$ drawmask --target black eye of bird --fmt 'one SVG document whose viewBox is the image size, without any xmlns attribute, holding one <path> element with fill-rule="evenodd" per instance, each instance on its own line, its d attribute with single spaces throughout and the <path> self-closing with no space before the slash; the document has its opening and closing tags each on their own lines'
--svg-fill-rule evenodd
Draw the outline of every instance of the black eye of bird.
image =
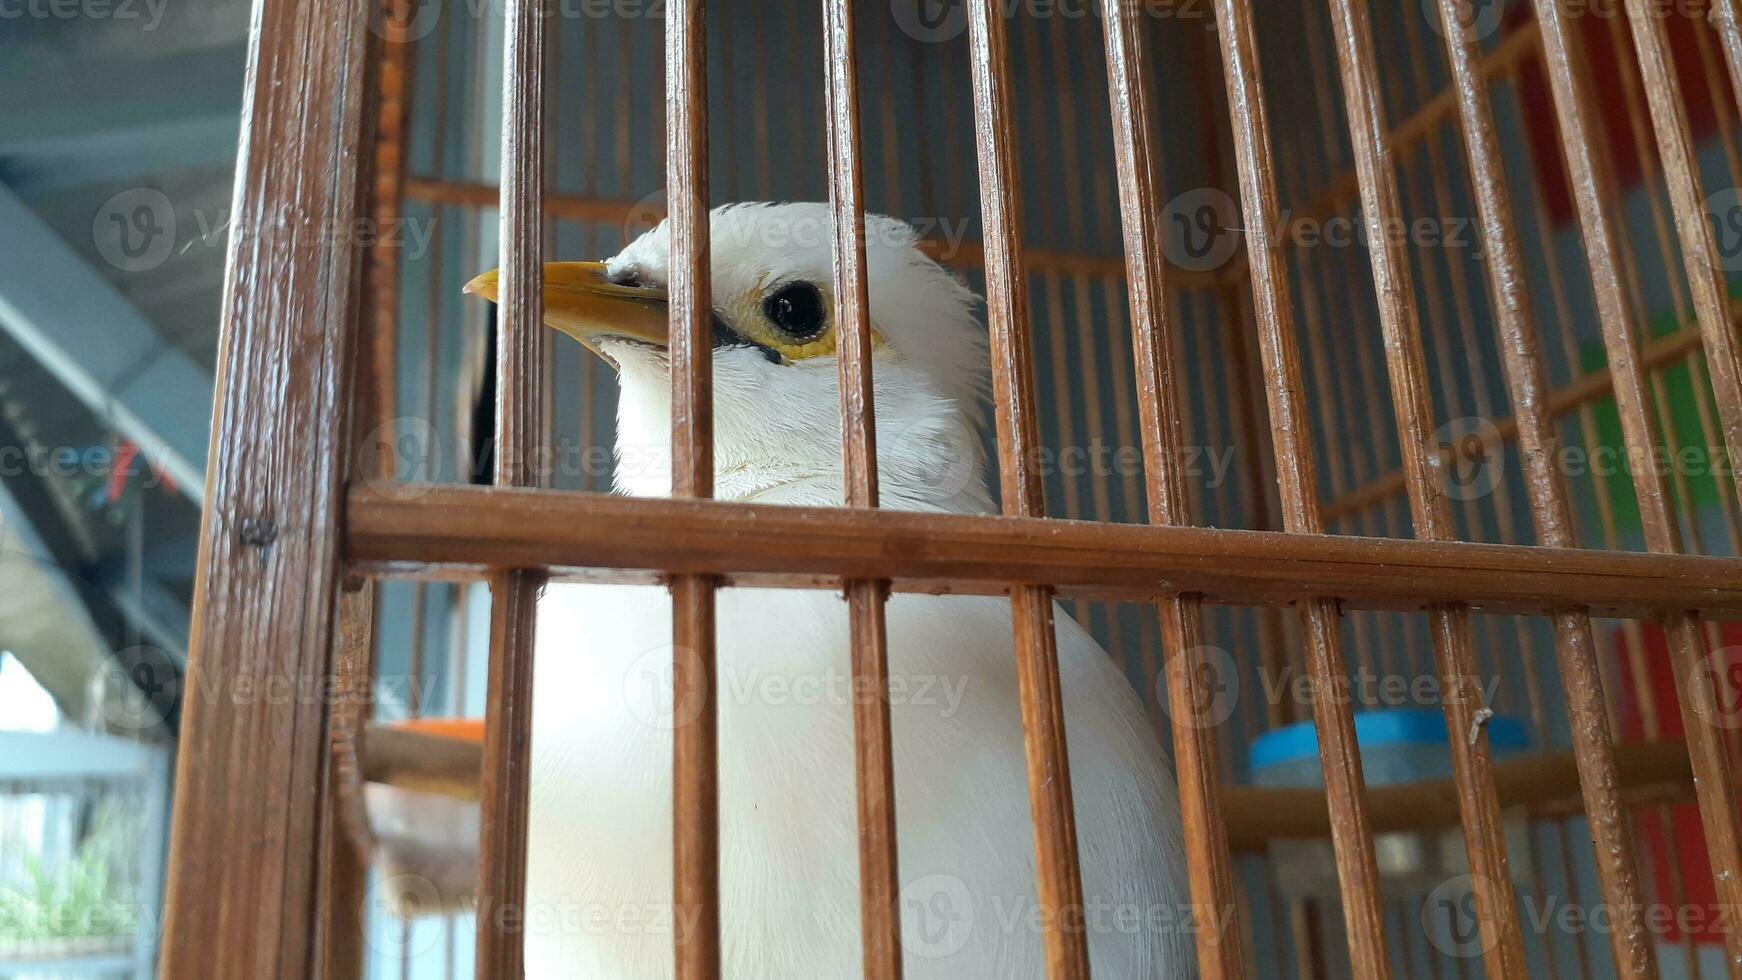
<svg viewBox="0 0 1742 980">
<path fill-rule="evenodd" d="M 783 333 L 794 339 L 808 340 L 820 335 L 825 326 L 826 312 L 822 296 L 816 286 L 806 281 L 785 286 L 766 298 L 763 303 L 764 313 Z"/>
</svg>

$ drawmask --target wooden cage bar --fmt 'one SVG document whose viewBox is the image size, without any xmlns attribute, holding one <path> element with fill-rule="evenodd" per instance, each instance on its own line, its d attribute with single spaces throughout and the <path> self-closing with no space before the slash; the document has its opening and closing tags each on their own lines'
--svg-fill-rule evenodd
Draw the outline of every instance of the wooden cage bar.
<svg viewBox="0 0 1742 980">
<path fill-rule="evenodd" d="M 878 506 L 877 450 L 872 369 L 873 350 L 865 265 L 866 234 L 860 149 L 855 22 L 850 0 L 823 0 L 829 175 L 833 240 L 832 254 L 846 506 L 872 509 Z M 855 761 L 864 978 L 868 980 L 898 980 L 902 977 L 894 770 L 885 610 L 889 587 L 885 579 L 857 579 L 846 582 L 854 689 L 875 691 L 876 697 L 854 699 Z"/>
<path fill-rule="evenodd" d="M 1459 0 L 1441 0 L 1442 23 L 1483 237 L 1489 244 L 1486 266 L 1504 374 L 1515 417 L 1532 517 L 1538 541 L 1553 548 L 1577 545 L 1566 488 L 1551 454 L 1557 442 L 1522 253 L 1486 78 L 1477 68 L 1480 42 L 1461 26 Z M 1570 608 L 1552 615 L 1557 657 L 1565 691 L 1577 766 L 1602 892 L 1614 919 L 1609 941 L 1622 974 L 1649 980 L 1657 976 L 1655 949 L 1642 915 L 1645 905 L 1629 825 L 1622 804 L 1595 640 L 1589 616 L 1582 608 Z"/>
<path fill-rule="evenodd" d="M 1378 70 L 1366 0 L 1331 0 L 1339 65 L 1368 238 L 1371 261 L 1404 464 L 1410 509 L 1418 538 L 1443 541 L 1455 536 L 1436 454 L 1427 449 L 1434 437 L 1433 410 L 1411 270 L 1399 229 L 1405 227 L 1392 159 L 1385 145 L 1385 114 L 1378 87 Z M 1457 781 L 1485 961 L 1490 974 L 1510 977 L 1524 972 L 1524 954 L 1485 726 L 1493 710 L 1483 703 L 1466 604 L 1438 603 L 1429 607 L 1436 661 L 1446 686 L 1442 695 L 1450 752 Z"/>
<path fill-rule="evenodd" d="M 669 267 L 671 406 L 671 482 L 673 498 L 707 498 L 713 495 L 712 305 L 707 122 L 706 0 L 677 0 L 668 7 L 666 19 L 667 177 L 670 243 Z M 675 703 L 685 707 L 673 730 L 673 851 L 674 913 L 695 925 L 674 932 L 677 980 L 716 980 L 721 972 L 719 867 L 715 580 L 705 574 L 679 574 L 671 577 Z"/>
<path fill-rule="evenodd" d="M 1246 256 L 1252 287 L 1285 530 L 1314 536 L 1324 532 L 1318 504 L 1317 465 L 1301 382 L 1300 362 L 1282 243 L 1271 232 L 1280 226 L 1274 159 L 1271 149 L 1253 9 L 1250 0 L 1216 0 L 1216 10 L 1247 241 Z M 1313 708 L 1352 966 L 1361 977 L 1390 977 L 1372 834 L 1365 799 L 1365 784 L 1350 705 L 1337 697 L 1314 697 Z M 1310 675 L 1316 690 L 1329 693 L 1347 672 L 1339 623 L 1338 601 L 1319 591 L 1297 604 Z"/>
<path fill-rule="evenodd" d="M 1608 207 L 1616 199 L 1609 161 L 1602 152 L 1602 124 L 1590 111 L 1588 70 L 1583 53 L 1570 40 L 1569 16 L 1558 0 L 1538 0 L 1536 7 L 1543 38 L 1565 160 L 1569 169 L 1626 445 L 1635 459 L 1657 444 L 1622 288 L 1620 244 L 1624 237 Z M 1698 617 L 1690 612 L 1671 611 L 1662 618 L 1681 701 L 1691 709 L 1685 730 L 1696 776 L 1701 817 L 1720 901 L 1727 908 L 1742 908 L 1742 852 L 1738 848 L 1736 795 L 1716 721 L 1714 683 L 1705 658 L 1705 643 Z M 1680 552 L 1682 544 L 1679 524 L 1669 506 L 1664 478 L 1651 467 L 1634 465 L 1630 469 L 1648 549 L 1661 554 Z M 1732 975 L 1742 960 L 1742 929 L 1725 930 L 1726 949 Z"/>
<path fill-rule="evenodd" d="M 364 214 L 364 178 L 354 150 L 368 118 L 368 29 L 361 5 L 343 0 L 264 3 L 255 11 L 243 102 L 247 118 L 236 168 L 235 220 L 273 233 L 229 238 L 213 424 L 184 700 L 159 967 L 163 977 L 307 976 L 318 962 L 316 883 L 326 826 L 327 707 L 317 699 L 199 696 L 202 691 L 264 690 L 272 682 L 320 683 L 331 676 L 341 552 L 340 535 L 360 294 L 360 252 L 352 238 L 321 242 L 325 227 L 348 227 Z"/>
<path fill-rule="evenodd" d="M 506 9 L 503 68 L 501 250 L 493 477 L 497 486 L 534 488 L 546 482 L 537 460 L 548 441 L 544 385 L 548 346 L 543 319 L 543 205 L 547 44 L 545 0 L 513 0 Z M 504 569 L 490 573 L 491 615 L 481 800 L 476 965 L 478 976 L 517 977 L 524 973 L 526 850 L 531 781 L 532 691 L 537 598 L 545 577 L 539 569 Z"/>
<path fill-rule="evenodd" d="M 1119 0 L 1107 0 L 1102 6 L 1132 329 L 1149 511 L 1153 522 L 1177 527 L 1192 522 L 1184 469 L 1184 429 L 1177 391 L 1183 366 L 1176 361 L 1177 344 L 1168 318 L 1163 251 L 1163 192 L 1155 131 L 1155 111 L 1145 52 L 1143 22 L 1137 11 Z M 1202 595 L 1170 591 L 1156 599 L 1163 652 L 1193 908 L 1198 922 L 1229 922 L 1228 928 L 1200 928 L 1196 933 L 1199 973 L 1210 980 L 1245 976 L 1244 948 L 1237 919 L 1219 914 L 1238 907 L 1224 824 L 1220 818 L 1221 781 L 1211 697 L 1204 676 Z"/>
<path fill-rule="evenodd" d="M 985 246 L 987 315 L 991 336 L 991 354 L 1002 503 L 1006 516 L 1035 517 L 1045 513 L 1026 277 L 1023 271 L 1017 164 L 1006 18 L 996 0 L 975 0 L 969 5 L 968 23 Z M 1010 587 L 1022 720 L 1035 839 L 1039 905 L 1044 918 L 1044 942 L 1048 976 L 1054 980 L 1089 977 L 1087 934 L 1080 924 L 1084 908 L 1053 616 L 1053 587 L 1026 583 Z"/>
</svg>

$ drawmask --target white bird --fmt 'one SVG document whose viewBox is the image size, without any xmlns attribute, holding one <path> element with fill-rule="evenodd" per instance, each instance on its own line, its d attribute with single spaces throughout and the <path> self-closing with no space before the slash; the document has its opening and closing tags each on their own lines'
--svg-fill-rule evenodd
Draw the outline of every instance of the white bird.
<svg viewBox="0 0 1742 980">
<path fill-rule="evenodd" d="M 671 724 L 671 617 L 667 591 L 649 585 L 553 584 L 538 606 L 526 944 L 527 976 L 644 979 L 673 974 L 673 932 L 694 926 L 672 915 Z M 738 980 L 816 980 L 859 976 L 861 957 L 852 711 L 847 608 L 839 595 L 817 590 L 723 589 L 718 596 L 717 668 L 721 919 L 724 976 Z M 894 595 L 887 609 L 905 976 L 912 980 L 1025 980 L 1044 976 L 1041 924 L 1009 602 L 996 597 Z M 766 504 L 839 506 L 843 490 L 829 207 L 822 203 L 726 205 L 711 214 L 716 496 Z M 1059 609 L 1055 615 L 1092 971 L 1100 978 L 1185 978 L 1195 974 L 1181 827 L 1172 776 L 1130 684 L 1091 636 Z M 969 514 L 992 513 L 977 432 L 988 371 L 977 296 L 917 248 L 915 232 L 901 221 L 871 216 L 865 229 L 881 502 L 887 508 Z M 663 223 L 604 263 L 554 263 L 545 270 L 546 323 L 577 338 L 618 368 L 622 390 L 617 422 L 618 491 L 640 497 L 669 495 L 670 385 L 664 300 L 670 241 Z M 495 298 L 494 273 L 467 288 Z"/>
</svg>

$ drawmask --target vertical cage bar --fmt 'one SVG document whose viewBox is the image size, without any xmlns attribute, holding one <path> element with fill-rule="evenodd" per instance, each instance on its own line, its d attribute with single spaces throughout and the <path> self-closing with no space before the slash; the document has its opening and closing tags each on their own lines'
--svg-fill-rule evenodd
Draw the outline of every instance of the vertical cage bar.
<svg viewBox="0 0 1742 980">
<path fill-rule="evenodd" d="M 1004 10 L 995 0 L 973 0 L 968 11 L 970 56 L 982 203 L 988 318 L 990 326 L 1002 496 L 1006 515 L 1043 516 L 1045 512 L 1031 346 L 1027 280 L 1023 270 L 1011 81 Z M 1016 585 L 1011 588 L 1012 615 L 1037 862 L 1039 903 L 1045 924 L 1044 942 L 1048 976 L 1057 980 L 1090 975 L 1085 930 L 1071 927 L 1084 911 L 1053 617 L 1053 590 L 1048 586 Z"/>
<path fill-rule="evenodd" d="M 1395 173 L 1390 155 L 1366 0 L 1331 0 L 1332 19 L 1376 291 L 1402 451 L 1410 507 L 1418 538 L 1449 541 L 1457 535 L 1440 480 L 1438 445 L 1434 435 L 1432 398 L 1422 346 L 1410 265 L 1400 230 L 1405 227 Z M 1490 976 L 1525 977 L 1526 965 L 1484 721 L 1492 713 L 1482 700 L 1467 605 L 1449 602 L 1428 609 L 1438 669 L 1445 682 L 1442 700 L 1485 960 Z"/>
<path fill-rule="evenodd" d="M 1480 41 L 1462 28 L 1461 0 L 1440 0 L 1446 43 L 1485 248 L 1489 286 L 1507 386 L 1517 424 L 1526 485 L 1539 544 L 1551 547 L 1577 547 L 1566 487 L 1555 465 L 1554 448 L 1558 443 L 1555 422 L 1547 407 L 1546 382 L 1521 249 L 1486 77 L 1480 70 Z M 1552 616 L 1556 650 L 1566 696 L 1576 762 L 1602 890 L 1614 924 L 1609 937 L 1618 967 L 1626 977 L 1656 978 L 1655 946 L 1643 918 L 1644 903 L 1628 820 L 1621 801 L 1596 646 L 1588 614 L 1567 609 Z"/>
<path fill-rule="evenodd" d="M 309 976 L 316 967 L 318 869 L 330 735 L 325 703 L 309 698 L 218 699 L 197 692 L 264 689 L 275 682 L 318 685 L 331 675 L 340 556 L 341 483 L 347 476 L 361 281 L 357 236 L 330 236 L 364 217 L 366 157 L 355 152 L 367 118 L 369 33 L 361 4 L 339 0 L 260 0 L 252 15 L 234 208 L 236 225 L 264 232 L 229 237 L 210 453 L 207 470 L 176 785 L 160 964 L 162 977 Z"/>
<path fill-rule="evenodd" d="M 1742 5 L 1739 0 L 1712 0 L 1711 18 L 1719 34 L 1729 72 L 1732 89 L 1738 112 L 1742 114 L 1742 12 L 1738 12 Z"/>
<path fill-rule="evenodd" d="M 332 760 L 328 774 L 328 826 L 324 832 L 326 853 L 322 870 L 323 910 L 320 976 L 328 980 L 360 980 L 365 974 L 369 858 L 356 811 L 347 805 L 358 802 L 343 795 L 342 784 L 360 785 L 355 739 L 367 720 L 373 686 L 375 582 L 353 578 L 345 580 L 339 599 L 339 623 L 333 670 L 331 741 Z M 358 403 L 368 402 L 359 391 Z"/>
<path fill-rule="evenodd" d="M 878 480 L 872 366 L 872 343 L 865 268 L 865 228 L 854 17 L 850 0 L 823 0 L 830 197 L 833 221 L 833 265 L 846 505 L 853 507 L 878 507 Z M 885 613 L 888 583 L 879 579 L 847 582 L 854 690 L 875 690 L 879 696 L 854 699 L 854 710 L 863 974 L 868 980 L 898 980 L 902 976 L 894 779 Z"/>
<path fill-rule="evenodd" d="M 500 214 L 501 267 L 496 376 L 495 482 L 500 486 L 535 487 L 544 481 L 536 463 L 547 441 L 544 385 L 546 357 L 542 280 L 546 71 L 548 67 L 545 0 L 510 0 L 505 15 Z M 480 858 L 475 963 L 478 976 L 511 980 L 524 974 L 524 903 L 529 798 L 533 664 L 536 606 L 544 575 L 528 570 L 494 570 L 489 577 L 492 602 L 480 811 Z"/>
<path fill-rule="evenodd" d="M 1119 0 L 1104 0 L 1102 7 L 1134 348 L 1136 352 L 1150 519 L 1157 524 L 1187 525 L 1191 518 L 1183 466 L 1184 451 L 1174 339 L 1166 307 L 1162 182 L 1155 140 L 1155 110 L 1147 72 L 1142 13 Z M 1194 922 L 1230 922 L 1229 929 L 1201 928 L 1196 934 L 1200 975 L 1210 980 L 1244 976 L 1243 947 L 1237 916 L 1222 914 L 1237 909 L 1224 820 L 1220 811 L 1220 777 L 1214 720 L 1207 716 L 1214 700 L 1204 696 L 1202 597 L 1175 593 L 1157 598 L 1166 665 L 1178 782 L 1187 849 Z"/>
<path fill-rule="evenodd" d="M 1247 254 L 1268 399 L 1284 527 L 1296 533 L 1323 534 L 1318 498 L 1317 466 L 1301 379 L 1301 369 L 1282 241 L 1273 233 L 1282 228 L 1251 0 L 1215 0 L 1247 241 Z M 1332 837 L 1354 974 L 1365 979 L 1390 977 L 1392 964 L 1387 953 L 1372 833 L 1364 797 L 1364 782 L 1350 707 L 1345 699 L 1323 695 L 1312 700 L 1332 828 Z M 1324 694 L 1337 690 L 1347 673 L 1335 600 L 1314 598 L 1299 604 L 1304 646 L 1315 691 Z"/>
<path fill-rule="evenodd" d="M 1656 553 L 1677 553 L 1683 544 L 1675 516 L 1669 509 L 1663 476 L 1645 464 L 1657 442 L 1622 287 L 1621 228 L 1606 206 L 1616 198 L 1600 120 L 1589 107 L 1590 80 L 1582 52 L 1571 39 L 1572 19 L 1557 0 L 1537 0 L 1537 10 L 1562 142 L 1578 213 L 1620 418 L 1647 548 Z M 1697 796 L 1720 903 L 1728 909 L 1742 908 L 1742 852 L 1736 828 L 1736 793 L 1729 780 L 1725 747 L 1715 724 L 1715 693 L 1697 615 L 1665 616 L 1664 625 L 1678 687 L 1692 710 L 1684 729 L 1696 777 Z M 1742 929 L 1725 930 L 1726 952 L 1732 975 L 1742 963 Z"/>
<path fill-rule="evenodd" d="M 1731 460 L 1742 460 L 1742 349 L 1735 332 L 1720 253 L 1708 215 L 1693 136 L 1673 62 L 1664 18 L 1669 15 L 1659 5 L 1627 0 L 1628 18 L 1680 242 L 1684 268 L 1705 346 L 1712 387 L 1716 397 L 1725 444 Z M 1742 501 L 1742 482 L 1732 478 L 1730 490 Z M 1730 866 L 1727 877 L 1742 877 L 1742 867 Z"/>
<path fill-rule="evenodd" d="M 714 484 L 711 324 L 711 256 L 709 231 L 705 0 L 673 0 L 666 15 L 666 56 L 667 180 L 671 255 L 669 259 L 672 496 L 711 498 Z M 673 831 L 674 913 L 692 927 L 674 931 L 677 980 L 710 980 L 720 975 L 717 708 L 715 684 L 715 580 L 705 575 L 677 575 L 671 581 L 673 628 L 675 703 L 693 707 L 673 731 Z"/>
</svg>

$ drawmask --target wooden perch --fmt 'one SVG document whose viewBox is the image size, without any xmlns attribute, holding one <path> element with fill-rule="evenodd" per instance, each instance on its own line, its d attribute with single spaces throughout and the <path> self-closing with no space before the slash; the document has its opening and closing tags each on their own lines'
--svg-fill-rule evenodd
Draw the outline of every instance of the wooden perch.
<svg viewBox="0 0 1742 980">
<path fill-rule="evenodd" d="M 1321 790 L 1230 787 L 1223 790 L 1223 808 L 1231 849 L 1246 852 L 1263 851 L 1270 840 L 1329 838 L 1330 826 L 1325 796 Z M 1573 753 L 1543 753 L 1497 763 L 1492 767 L 1501 807 L 1524 806 L 1533 818 L 1552 819 L 1578 815 L 1584 811 Z M 1685 743 L 1677 740 L 1614 746 L 1622 798 L 1631 805 L 1684 802 L 1693 799 L 1693 778 Z M 1456 827 L 1459 821 L 1455 783 L 1449 779 L 1395 786 L 1371 787 L 1365 792 L 1374 833 Z"/>
<path fill-rule="evenodd" d="M 366 726 L 360 770 L 367 781 L 470 801 L 478 801 L 482 746 L 472 723 L 425 721 Z M 1223 809 L 1231 847 L 1238 852 L 1261 852 L 1270 840 L 1328 838 L 1330 830 L 1326 798 L 1319 789 L 1278 789 L 1235 786 L 1223 789 Z M 1537 754 L 1496 763 L 1493 771 L 1502 807 L 1524 807 L 1534 819 L 1556 819 L 1579 815 L 1584 811 L 1572 752 Z M 1685 743 L 1680 740 L 1616 745 L 1616 762 L 1623 799 L 1630 805 L 1681 803 L 1693 799 L 1693 778 Z M 1366 796 L 1375 833 L 1457 827 L 1459 819 L 1455 784 L 1450 779 L 1368 789 Z"/>
</svg>

